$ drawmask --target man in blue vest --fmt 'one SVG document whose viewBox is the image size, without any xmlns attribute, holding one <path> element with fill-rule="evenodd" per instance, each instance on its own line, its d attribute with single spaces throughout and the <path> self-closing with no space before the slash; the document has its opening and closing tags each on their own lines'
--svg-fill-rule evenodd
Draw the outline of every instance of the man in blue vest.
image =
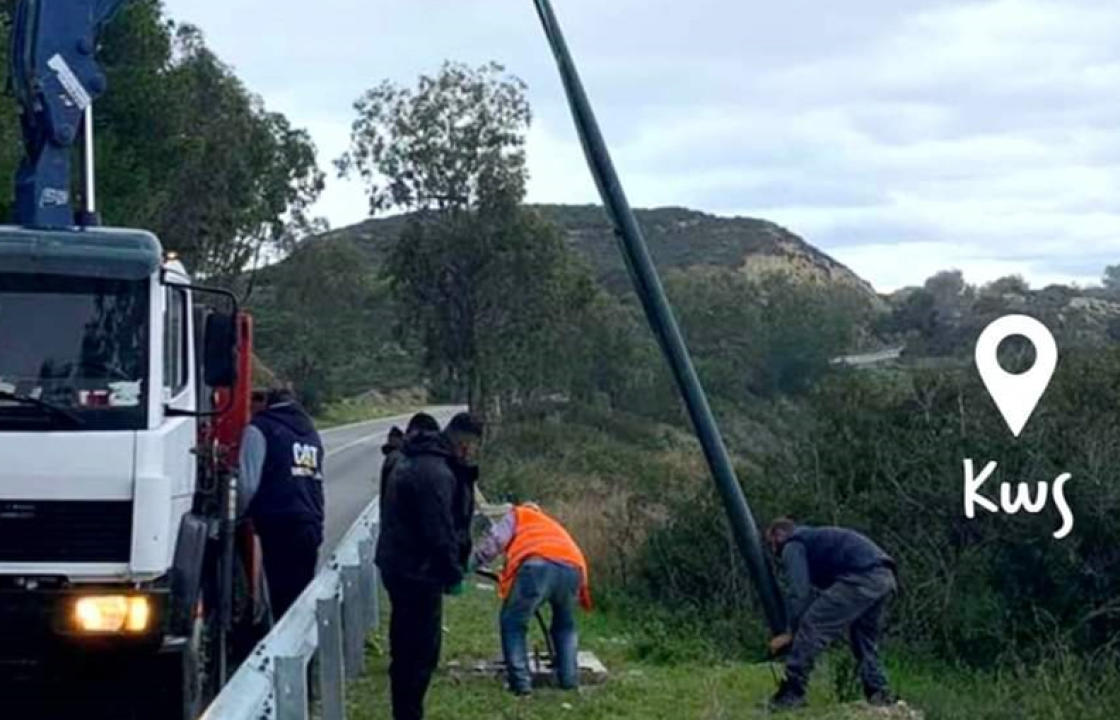
<svg viewBox="0 0 1120 720">
<path fill-rule="evenodd" d="M 784 518 L 772 522 L 765 537 L 773 552 L 781 558 L 789 584 L 789 617 L 792 632 L 777 635 L 770 642 L 770 652 L 777 654 L 787 649 L 786 677 L 770 704 L 775 710 L 804 706 L 807 683 L 816 658 L 828 644 L 847 632 L 867 701 L 873 705 L 889 705 L 895 703 L 879 658 L 877 645 L 885 604 L 897 590 L 896 566 L 892 558 L 870 539 L 853 530 L 836 527 L 813 527 L 797 525 L 790 519 Z"/>
<path fill-rule="evenodd" d="M 263 561 L 274 619 L 279 620 L 314 576 L 323 535 L 324 515 L 323 468 L 324 450 L 319 436 L 310 417 L 296 401 L 290 390 L 282 389 L 269 392 L 266 407 L 255 414 L 243 434 L 240 452 L 239 502 L 241 509 L 252 521 L 261 542 Z"/>
</svg>

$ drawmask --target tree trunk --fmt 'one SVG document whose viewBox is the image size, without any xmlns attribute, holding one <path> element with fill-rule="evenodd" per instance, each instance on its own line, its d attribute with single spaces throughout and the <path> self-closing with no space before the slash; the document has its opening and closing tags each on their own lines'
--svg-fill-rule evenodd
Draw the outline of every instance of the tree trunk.
<svg viewBox="0 0 1120 720">
<path fill-rule="evenodd" d="M 477 368 L 472 366 L 468 372 L 468 410 L 473 414 L 477 414 L 485 420 L 485 404 L 484 385 L 482 381 L 481 374 Z"/>
</svg>

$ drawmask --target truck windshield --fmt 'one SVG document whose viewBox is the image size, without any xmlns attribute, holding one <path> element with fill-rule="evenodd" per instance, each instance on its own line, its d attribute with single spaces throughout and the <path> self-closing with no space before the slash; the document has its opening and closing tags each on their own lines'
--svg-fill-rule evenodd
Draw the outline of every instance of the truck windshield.
<svg viewBox="0 0 1120 720">
<path fill-rule="evenodd" d="M 140 429 L 146 425 L 146 379 L 148 332 L 148 281 L 14 273 L 0 273 L 0 431 L 47 429 L 85 430 Z"/>
</svg>

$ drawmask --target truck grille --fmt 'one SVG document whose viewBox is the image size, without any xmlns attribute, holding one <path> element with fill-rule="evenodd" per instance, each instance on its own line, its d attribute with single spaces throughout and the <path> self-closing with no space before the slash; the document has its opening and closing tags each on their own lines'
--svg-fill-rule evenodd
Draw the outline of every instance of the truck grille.
<svg viewBox="0 0 1120 720">
<path fill-rule="evenodd" d="M 132 524 L 132 503 L 128 501 L 40 501 L 0 500 L 0 562 L 128 562 L 130 553 Z"/>
</svg>

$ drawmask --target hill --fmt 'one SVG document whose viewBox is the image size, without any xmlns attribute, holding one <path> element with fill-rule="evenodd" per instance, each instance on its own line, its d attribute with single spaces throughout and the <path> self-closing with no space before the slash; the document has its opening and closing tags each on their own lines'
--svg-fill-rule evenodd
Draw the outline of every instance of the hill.
<svg viewBox="0 0 1120 720">
<path fill-rule="evenodd" d="M 388 282 L 379 271 L 409 221 L 408 214 L 372 219 L 309 238 L 284 260 L 254 274 L 249 304 L 258 320 L 258 346 L 263 361 L 298 384 L 305 396 L 326 399 L 352 396 L 373 388 L 388 390 L 416 387 L 427 382 L 420 371 L 419 348 L 405 347 L 395 331 L 395 311 Z M 712 277 L 740 276 L 744 282 L 772 273 L 797 278 L 795 285 L 855 289 L 855 297 L 866 298 L 870 307 L 885 307 L 868 282 L 798 236 L 773 223 L 753 218 L 726 218 L 676 207 L 635 211 L 655 261 L 665 278 L 683 320 L 690 306 L 699 302 Z M 532 207 L 559 228 L 575 253 L 586 259 L 594 276 L 623 302 L 629 300 L 630 282 L 610 224 L 601 206 L 536 205 Z M 735 282 L 725 288 L 736 328 L 744 332 L 753 327 L 739 311 L 742 300 L 731 296 L 748 288 Z M 695 316 L 691 341 L 703 345 Z M 877 344 L 864 338 L 858 345 Z"/>
<path fill-rule="evenodd" d="M 848 268 L 793 233 L 769 221 L 741 217 L 727 218 L 678 207 L 634 210 L 655 261 L 660 271 L 706 265 L 737 268 L 752 276 L 774 271 L 785 271 L 799 278 L 820 282 L 836 282 L 856 287 L 874 296 L 871 285 Z M 533 205 L 535 209 L 563 230 L 570 245 L 589 261 L 600 280 L 615 291 L 629 286 L 625 267 L 603 208 L 595 205 Z M 407 214 L 373 219 L 322 234 L 312 242 L 344 238 L 354 243 L 378 266 L 407 222 Z"/>
</svg>

